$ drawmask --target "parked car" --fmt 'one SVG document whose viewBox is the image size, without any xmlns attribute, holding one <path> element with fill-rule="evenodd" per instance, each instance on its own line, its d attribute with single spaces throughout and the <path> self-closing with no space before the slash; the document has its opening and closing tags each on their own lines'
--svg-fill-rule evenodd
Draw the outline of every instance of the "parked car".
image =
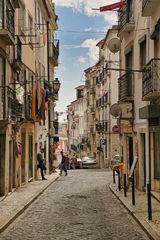
<svg viewBox="0 0 160 240">
<path fill-rule="evenodd" d="M 82 167 L 85 168 L 92 168 L 96 167 L 96 159 L 92 157 L 87 156 L 83 156 L 85 157 L 82 157 Z"/>
<path fill-rule="evenodd" d="M 77 168 L 81 169 L 82 167 L 82 160 L 79 158 L 74 158 L 76 159 L 71 158 L 70 161 L 70 169 L 79 169 Z"/>
</svg>

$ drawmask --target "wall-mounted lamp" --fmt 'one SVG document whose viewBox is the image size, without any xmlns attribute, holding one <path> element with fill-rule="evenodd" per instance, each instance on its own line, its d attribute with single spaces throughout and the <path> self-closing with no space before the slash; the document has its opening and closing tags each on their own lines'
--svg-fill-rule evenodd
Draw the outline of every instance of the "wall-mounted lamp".
<svg viewBox="0 0 160 240">
<path fill-rule="evenodd" d="M 55 93 L 59 93 L 58 92 L 60 88 L 61 83 L 60 82 L 57 77 L 53 82 L 53 91 L 54 89 Z"/>
</svg>

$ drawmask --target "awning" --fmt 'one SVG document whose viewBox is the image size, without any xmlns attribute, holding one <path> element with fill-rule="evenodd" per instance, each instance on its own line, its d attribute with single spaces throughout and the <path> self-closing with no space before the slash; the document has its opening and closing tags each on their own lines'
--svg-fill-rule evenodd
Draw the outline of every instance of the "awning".
<svg viewBox="0 0 160 240">
<path fill-rule="evenodd" d="M 100 8 L 101 13 L 103 11 L 108 11 L 113 10 L 117 8 L 119 8 L 125 5 L 125 3 L 126 2 L 123 1 L 119 2 L 112 4 L 101 7 Z"/>
</svg>

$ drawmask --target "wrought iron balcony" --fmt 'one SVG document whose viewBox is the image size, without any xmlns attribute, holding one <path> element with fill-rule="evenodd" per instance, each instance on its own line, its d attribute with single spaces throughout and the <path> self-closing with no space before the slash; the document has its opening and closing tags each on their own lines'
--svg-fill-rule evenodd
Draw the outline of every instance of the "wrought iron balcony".
<svg viewBox="0 0 160 240">
<path fill-rule="evenodd" d="M 148 64 L 144 67 L 142 74 L 142 100 L 151 100 L 160 96 L 160 59 L 151 59 Z"/>
<path fill-rule="evenodd" d="M 127 72 L 127 73 L 123 75 L 118 79 L 119 91 L 119 101 L 128 101 L 133 100 L 133 72 Z"/>
<path fill-rule="evenodd" d="M 16 92 L 11 88 L 7 86 L 1 86 L 0 89 L 0 97 L 1 101 L 0 108 L 1 115 L 0 120 L 6 120 L 10 119 L 16 121 L 22 119 L 23 115 L 23 106 L 16 98 Z"/>
<path fill-rule="evenodd" d="M 51 60 L 54 64 L 54 66 L 58 66 L 59 51 L 59 40 L 57 40 L 54 44 L 53 41 L 50 45 L 50 51 L 49 56 Z"/>
<path fill-rule="evenodd" d="M 143 0 L 142 3 L 142 16 L 152 16 L 152 15 L 155 11 L 156 8 L 159 3 L 159 0 L 151 0 L 153 1 L 149 0 Z"/>
<path fill-rule="evenodd" d="M 103 122 L 103 120 L 101 121 L 96 122 L 96 131 L 99 132 L 104 132 L 108 131 L 108 122 L 104 120 Z"/>
<path fill-rule="evenodd" d="M 124 6 L 119 9 L 118 18 L 118 22 L 119 34 L 123 32 L 129 32 L 133 30 L 135 26 L 135 24 L 133 14 L 133 9 L 132 4 L 133 6 L 133 0 L 129 0 L 131 1 L 125 1 L 126 3 Z"/>
<path fill-rule="evenodd" d="M 0 37 L 3 42 L 7 45 L 14 45 L 15 29 L 14 17 L 15 15 L 14 9 L 12 5 L 10 0 L 1 0 L 2 2 L 2 4 L 0 8 L 1 13 L 0 16 L 3 16 L 0 19 Z"/>
</svg>

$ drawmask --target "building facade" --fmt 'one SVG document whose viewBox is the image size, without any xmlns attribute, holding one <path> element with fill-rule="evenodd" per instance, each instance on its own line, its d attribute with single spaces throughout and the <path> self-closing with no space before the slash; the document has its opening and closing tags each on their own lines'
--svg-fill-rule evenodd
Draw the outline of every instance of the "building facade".
<svg viewBox="0 0 160 240">
<path fill-rule="evenodd" d="M 44 157 L 46 161 L 47 169 L 49 169 L 49 142 L 48 134 L 49 130 L 48 103 L 54 89 L 48 83 L 48 58 L 47 53 L 49 50 L 49 41 L 47 23 L 51 21 L 57 21 L 51 1 L 28 1 L 24 0 L 16 1 L 5 0 L 0 2 L 0 71 L 1 75 L 0 88 L 1 88 L 0 95 L 1 99 L 0 114 L 0 136 L 1 146 L 0 169 L 0 196 L 5 195 L 21 185 L 34 180 L 38 177 L 37 166 L 37 153 L 42 147 L 44 150 Z"/>
</svg>

